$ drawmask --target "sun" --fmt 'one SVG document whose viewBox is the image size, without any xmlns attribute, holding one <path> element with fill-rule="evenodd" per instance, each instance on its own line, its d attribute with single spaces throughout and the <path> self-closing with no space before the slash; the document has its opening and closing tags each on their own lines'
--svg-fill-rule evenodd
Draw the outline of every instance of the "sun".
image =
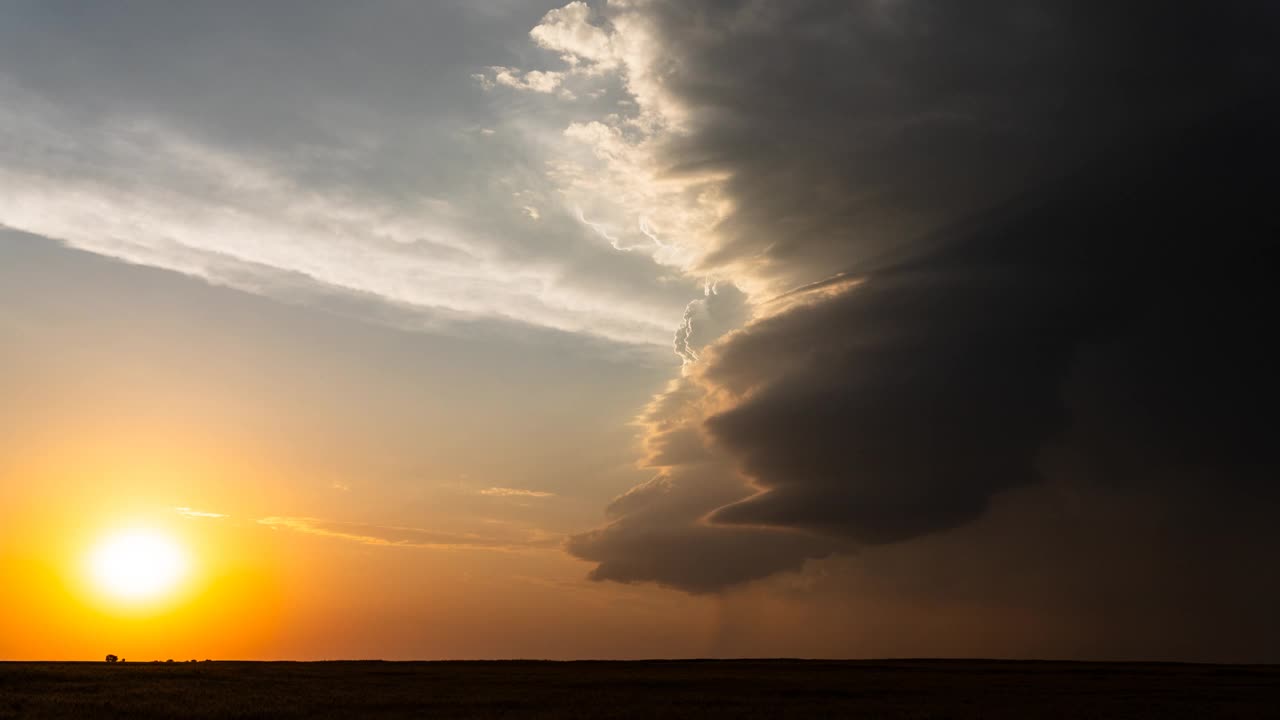
<svg viewBox="0 0 1280 720">
<path fill-rule="evenodd" d="M 118 600 L 134 602 L 157 599 L 175 590 L 188 572 L 188 557 L 181 545 L 165 534 L 151 530 L 126 530 L 108 536 L 96 545 L 90 555 L 89 566 L 93 581 L 102 592 Z"/>
</svg>

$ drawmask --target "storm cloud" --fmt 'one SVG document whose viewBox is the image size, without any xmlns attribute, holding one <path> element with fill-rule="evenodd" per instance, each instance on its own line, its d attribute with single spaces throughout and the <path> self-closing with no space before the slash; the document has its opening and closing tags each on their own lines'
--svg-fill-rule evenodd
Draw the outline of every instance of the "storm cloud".
<svg viewBox="0 0 1280 720">
<path fill-rule="evenodd" d="M 1277 185 L 1276 11 L 1262 3 L 1129 4 L 1112 8 L 1053 2 L 968 4 L 908 2 L 616 3 L 547 19 L 591 25 L 597 62 L 619 71 L 636 109 L 604 123 L 591 137 L 606 167 L 643 167 L 654 178 L 701 185 L 687 206 L 683 253 L 653 256 L 695 274 L 729 279 L 748 294 L 754 319 L 686 359 L 684 374 L 641 415 L 645 460 L 658 477 L 614 501 L 606 526 L 570 539 L 569 552 L 597 564 L 594 579 L 656 582 L 704 593 L 802 566 L 811 559 L 933 536 L 977 522 L 1000 494 L 1065 475 L 1149 495 L 1152 507 L 1195 497 L 1205 516 L 1228 517 L 1242 498 L 1273 508 L 1276 462 L 1267 445 L 1277 395 L 1264 326 L 1276 299 L 1261 253 L 1278 229 L 1268 196 Z M 652 212 L 631 186 L 602 179 L 598 190 L 618 189 L 617 214 Z M 1205 522 L 1171 544 L 1202 543 L 1233 553 Z"/>
</svg>

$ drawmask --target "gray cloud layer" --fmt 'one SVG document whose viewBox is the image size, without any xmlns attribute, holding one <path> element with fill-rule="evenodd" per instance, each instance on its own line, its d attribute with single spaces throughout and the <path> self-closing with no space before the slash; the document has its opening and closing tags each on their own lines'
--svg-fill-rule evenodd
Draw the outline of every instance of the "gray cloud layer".
<svg viewBox="0 0 1280 720">
<path fill-rule="evenodd" d="M 486 92 L 470 78 L 478 69 L 524 61 L 522 53 L 510 49 L 550 5 L 483 6 L 460 2 L 386 6 L 373 13 L 337 3 L 232 4 L 180 9 L 165 3 L 132 2 L 115 5 L 10 2 L 0 8 L 0 224 L 66 242 L 77 248 L 185 273 L 273 297 L 347 293 L 376 306 L 364 315 L 381 320 L 380 304 L 431 328 L 494 319 L 656 347 L 666 344 L 701 282 L 676 276 L 644 257 L 618 252 L 588 226 L 545 179 L 547 162 L 560 154 L 559 127 L 590 98 L 564 106 L 559 98 L 530 103 L 530 94 Z"/>
</svg>

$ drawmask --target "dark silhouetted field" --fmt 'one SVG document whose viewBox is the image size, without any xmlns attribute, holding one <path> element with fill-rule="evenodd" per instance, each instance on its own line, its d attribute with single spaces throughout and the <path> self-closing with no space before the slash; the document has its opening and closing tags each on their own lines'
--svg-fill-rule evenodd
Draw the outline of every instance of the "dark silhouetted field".
<svg viewBox="0 0 1280 720">
<path fill-rule="evenodd" d="M 1143 718 L 1280 717 L 1280 666 L 961 661 L 781 661 L 535 662 L 394 662 L 264 663 L 223 662 L 183 664 L 0 663 L 0 718 L 93 717 L 122 718 L 339 718 L 362 717 L 485 718 L 701 718 L 705 717 L 792 718 L 858 717 L 875 718 Z"/>
</svg>

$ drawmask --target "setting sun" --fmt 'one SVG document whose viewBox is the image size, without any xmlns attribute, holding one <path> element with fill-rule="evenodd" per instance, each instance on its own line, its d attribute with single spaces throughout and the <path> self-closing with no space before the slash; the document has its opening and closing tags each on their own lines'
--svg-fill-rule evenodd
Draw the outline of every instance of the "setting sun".
<svg viewBox="0 0 1280 720">
<path fill-rule="evenodd" d="M 90 559 L 90 569 L 94 582 L 99 589 L 117 599 L 134 601 L 153 599 L 172 591 L 188 571 L 188 560 L 183 548 L 170 537 L 151 530 L 128 530 L 106 537 L 93 549 Z"/>
</svg>

